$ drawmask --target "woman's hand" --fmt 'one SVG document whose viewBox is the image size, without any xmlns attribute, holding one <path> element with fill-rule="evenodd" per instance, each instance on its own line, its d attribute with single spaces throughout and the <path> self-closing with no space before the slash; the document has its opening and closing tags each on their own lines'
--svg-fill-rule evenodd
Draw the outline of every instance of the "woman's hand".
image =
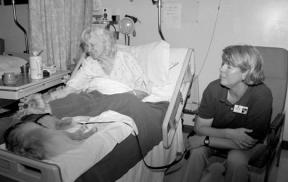
<svg viewBox="0 0 288 182">
<path fill-rule="evenodd" d="M 144 98 L 148 96 L 148 93 L 145 92 L 140 90 L 134 90 L 129 92 L 134 95 L 139 99 L 142 100 Z"/>
<path fill-rule="evenodd" d="M 94 134 L 96 131 L 97 133 L 97 127 L 94 127 L 90 129 L 87 132 L 87 126 L 83 125 L 78 129 L 78 130 L 74 132 L 69 134 L 70 138 L 74 140 L 82 140 L 87 138 Z"/>
<path fill-rule="evenodd" d="M 25 114 L 38 114 L 47 113 L 51 113 L 51 110 L 49 105 L 44 99 L 41 94 L 35 94 L 28 96 L 20 100 L 19 107 L 19 111 L 24 113 Z"/>
<path fill-rule="evenodd" d="M 188 147 L 185 147 L 189 150 L 191 149 L 198 148 L 204 145 L 204 142 L 205 136 L 193 135 L 194 136 L 188 137 L 188 138 L 186 146 Z"/>
<path fill-rule="evenodd" d="M 62 78 L 62 82 L 65 83 L 66 83 L 70 80 L 71 76 L 70 75 L 66 75 Z"/>
<path fill-rule="evenodd" d="M 239 128 L 235 129 L 227 129 L 228 138 L 229 138 L 241 149 L 247 149 L 253 147 L 257 141 L 248 135 L 247 133 L 249 133 L 253 132 L 253 130 L 244 128 Z"/>
</svg>

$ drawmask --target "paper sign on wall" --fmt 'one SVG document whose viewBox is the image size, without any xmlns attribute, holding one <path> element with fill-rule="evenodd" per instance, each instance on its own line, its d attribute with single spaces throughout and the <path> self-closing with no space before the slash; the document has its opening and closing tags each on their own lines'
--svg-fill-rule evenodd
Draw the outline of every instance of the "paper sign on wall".
<svg viewBox="0 0 288 182">
<path fill-rule="evenodd" d="M 181 28 L 182 26 L 182 4 L 178 3 L 174 3 L 166 2 L 163 4 L 162 11 L 162 24 L 164 25 L 168 28 Z"/>
</svg>

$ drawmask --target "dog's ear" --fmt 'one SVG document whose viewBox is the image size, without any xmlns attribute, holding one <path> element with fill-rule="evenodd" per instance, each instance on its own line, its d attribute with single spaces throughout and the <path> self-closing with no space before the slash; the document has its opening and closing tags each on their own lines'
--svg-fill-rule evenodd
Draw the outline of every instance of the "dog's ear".
<svg viewBox="0 0 288 182">
<path fill-rule="evenodd" d="M 41 131 L 35 130 L 34 131 L 25 136 L 25 140 L 23 141 L 23 145 L 21 150 L 21 154 L 29 158 L 38 159 L 40 160 L 45 159 L 46 155 L 45 149 L 44 147 L 45 139 L 42 134 Z"/>
</svg>

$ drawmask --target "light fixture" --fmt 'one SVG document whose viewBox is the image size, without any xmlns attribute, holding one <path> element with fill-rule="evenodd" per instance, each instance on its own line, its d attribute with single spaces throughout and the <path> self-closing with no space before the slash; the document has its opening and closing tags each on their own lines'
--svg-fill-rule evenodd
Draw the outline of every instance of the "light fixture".
<svg viewBox="0 0 288 182">
<path fill-rule="evenodd" d="M 125 17 L 119 21 L 119 32 L 123 34 L 124 34 L 125 38 L 125 45 L 130 45 L 130 34 L 131 34 L 135 35 L 136 31 L 135 33 L 135 22 L 132 18 L 128 17 Z"/>
</svg>

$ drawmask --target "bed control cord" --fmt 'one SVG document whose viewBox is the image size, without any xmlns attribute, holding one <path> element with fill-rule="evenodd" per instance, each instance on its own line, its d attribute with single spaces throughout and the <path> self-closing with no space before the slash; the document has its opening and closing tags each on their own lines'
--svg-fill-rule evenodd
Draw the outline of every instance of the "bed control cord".
<svg viewBox="0 0 288 182">
<path fill-rule="evenodd" d="M 142 159 L 142 160 L 147 168 L 156 170 L 165 169 L 165 170 L 164 174 L 168 174 L 167 173 L 170 168 L 171 167 L 175 165 L 180 162 L 183 158 L 184 156 L 186 159 L 186 155 L 190 153 L 190 150 L 185 149 L 183 153 L 179 153 L 179 156 L 176 156 L 175 160 L 172 162 L 166 165 L 160 166 L 152 166 L 148 165 L 144 159 L 145 156 L 143 154 L 140 143 L 138 136 L 135 132 L 136 131 L 133 131 L 137 141 L 140 152 Z"/>
<path fill-rule="evenodd" d="M 133 131 L 137 141 L 140 153 L 141 154 L 142 160 L 147 168 L 159 170 L 161 169 L 165 169 L 164 175 L 168 173 L 170 168 L 180 162 L 183 158 L 188 159 L 190 155 L 190 150 L 186 149 L 185 149 L 183 153 L 177 153 L 177 155 L 174 161 L 169 164 L 161 166 L 152 166 L 148 165 L 144 159 L 145 156 L 144 155 L 142 151 L 139 139 L 137 134 Z M 188 90 L 192 90 L 191 89 L 195 74 L 193 74 L 192 77 L 192 83 L 190 85 Z M 187 100 L 186 98 L 185 105 L 186 106 L 188 98 Z"/>
<path fill-rule="evenodd" d="M 170 168 L 170 167 L 174 166 L 178 163 L 183 159 L 183 156 L 186 160 L 188 158 L 190 154 L 190 150 L 185 149 L 183 153 L 177 153 L 177 155 L 174 161 L 169 164 L 161 166 L 152 166 L 148 165 L 144 159 L 145 156 L 144 155 L 142 151 L 141 144 L 140 146 L 140 141 L 136 132 L 133 130 L 134 135 L 135 135 L 138 146 L 142 160 L 147 168 L 156 170 L 165 169 L 165 170 L 164 174 L 168 174 L 167 173 Z M 94 121 L 96 122 L 92 122 L 78 123 L 81 124 L 85 125 L 88 124 L 96 124 L 94 123 L 102 124 L 115 122 L 116 121 L 112 121 L 104 122 L 105 123 Z M 122 123 L 129 126 L 131 126 L 130 125 L 126 123 Z"/>
</svg>

